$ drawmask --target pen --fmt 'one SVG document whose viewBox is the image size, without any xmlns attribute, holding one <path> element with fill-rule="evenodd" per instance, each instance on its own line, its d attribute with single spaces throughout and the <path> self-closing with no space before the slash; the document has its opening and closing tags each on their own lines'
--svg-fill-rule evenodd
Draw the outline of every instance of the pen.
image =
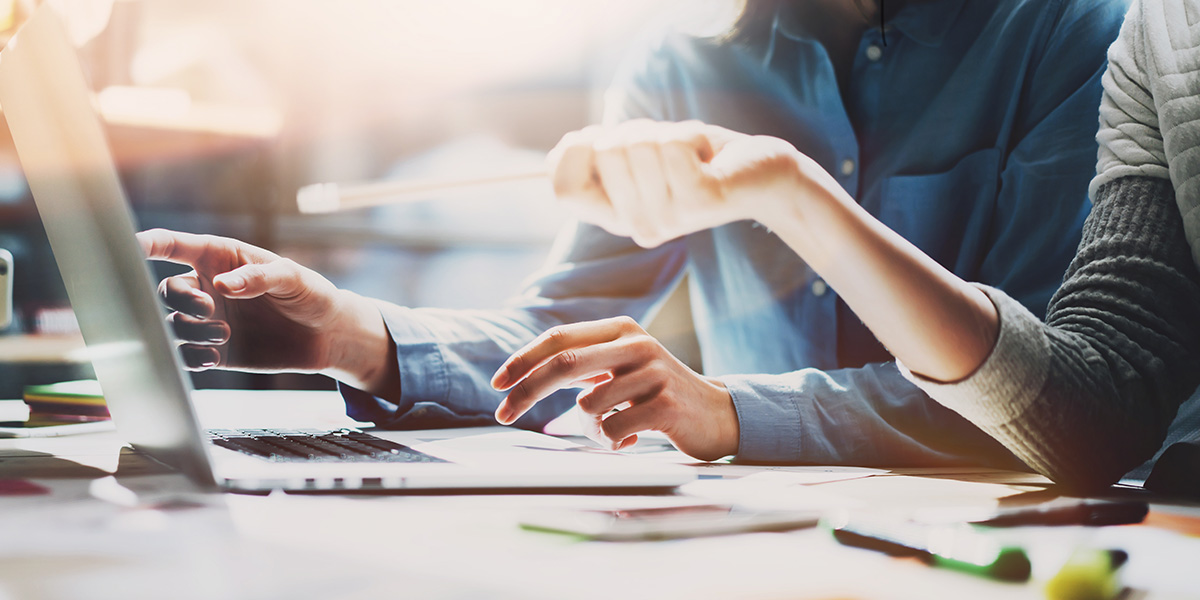
<svg viewBox="0 0 1200 600">
<path fill-rule="evenodd" d="M 971 521 L 975 524 L 1000 527 L 1031 525 L 1085 525 L 1096 526 L 1141 523 L 1149 512 L 1149 505 L 1143 501 L 1099 501 L 1085 500 L 1066 503 L 1053 502 L 1031 506 L 1003 509 L 984 519 Z"/>
<path fill-rule="evenodd" d="M 992 537 L 965 524 L 950 526 L 930 526 L 902 520 L 855 518 L 843 514 L 828 519 L 825 524 L 836 540 L 845 545 L 881 551 L 896 556 L 915 557 L 933 565 L 1003 581 L 1022 582 L 1029 580 L 1032 564 L 1024 550 L 1014 546 L 1002 546 Z"/>
</svg>

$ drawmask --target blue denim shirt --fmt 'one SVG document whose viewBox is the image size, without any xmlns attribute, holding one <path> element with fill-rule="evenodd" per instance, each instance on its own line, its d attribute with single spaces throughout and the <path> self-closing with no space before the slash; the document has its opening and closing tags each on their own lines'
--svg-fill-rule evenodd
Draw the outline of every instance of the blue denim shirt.
<svg viewBox="0 0 1200 600">
<path fill-rule="evenodd" d="M 873 28 L 862 35 L 844 91 L 823 45 L 803 34 L 785 4 L 762 39 L 736 44 L 672 35 L 635 56 L 606 97 L 607 120 L 644 117 L 662 120 L 697 119 L 743 132 L 783 137 L 824 166 L 864 208 L 959 276 L 1000 288 L 1041 316 L 1078 244 L 1097 152 L 1094 139 L 1106 48 L 1116 37 L 1126 6 L 1122 0 L 933 0 L 905 5 L 883 33 Z M 507 355 L 550 326 L 623 314 L 645 321 L 686 272 L 705 374 L 719 377 L 731 392 L 740 424 L 739 461 L 878 465 L 930 465 L 967 463 L 1014 467 L 1014 458 L 995 441 L 905 380 L 872 336 L 807 265 L 772 233 L 755 223 L 739 222 L 684 237 L 649 251 L 589 225 L 574 224 L 562 233 L 544 270 L 504 310 L 471 312 L 383 307 L 384 318 L 396 343 L 403 393 L 398 405 L 343 386 L 350 416 L 390 427 L 429 427 L 489 423 L 501 395 L 489 389 L 488 379 Z M 517 424 L 537 428 L 573 405 L 575 392 L 565 389 L 538 404 Z"/>
</svg>

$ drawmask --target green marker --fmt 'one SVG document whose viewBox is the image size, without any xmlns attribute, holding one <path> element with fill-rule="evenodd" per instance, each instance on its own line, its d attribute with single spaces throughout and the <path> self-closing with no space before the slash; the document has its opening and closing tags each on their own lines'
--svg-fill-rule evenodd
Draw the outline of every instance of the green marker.
<svg viewBox="0 0 1200 600">
<path fill-rule="evenodd" d="M 929 526 L 902 520 L 840 516 L 827 519 L 824 524 L 838 541 L 846 545 L 881 551 L 896 556 L 915 557 L 933 565 L 1003 581 L 1024 582 L 1030 578 L 1031 570 L 1030 560 L 1023 549 L 1015 546 L 1002 546 L 994 538 L 967 525 L 945 526 Z"/>
</svg>

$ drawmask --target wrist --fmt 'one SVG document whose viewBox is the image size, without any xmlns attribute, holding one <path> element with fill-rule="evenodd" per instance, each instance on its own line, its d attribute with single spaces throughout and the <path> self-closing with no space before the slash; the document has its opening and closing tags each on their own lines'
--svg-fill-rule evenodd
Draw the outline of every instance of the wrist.
<svg viewBox="0 0 1200 600">
<path fill-rule="evenodd" d="M 731 393 L 723 382 L 715 378 L 705 377 L 706 383 L 713 388 L 718 407 L 715 412 L 718 416 L 715 434 L 715 443 L 712 449 L 713 453 L 713 460 L 723 457 L 737 455 L 740 444 L 740 426 L 736 409 L 734 405 Z"/>
<path fill-rule="evenodd" d="M 374 301 L 347 290 L 340 290 L 337 304 L 340 314 L 328 331 L 328 358 L 322 373 L 377 396 L 384 397 L 399 394 L 399 376 L 395 358 L 395 347 L 381 313 Z"/>
<path fill-rule="evenodd" d="M 862 210 L 836 180 L 816 162 L 799 151 L 789 152 L 786 176 L 781 178 L 768 197 L 759 202 L 762 208 L 753 218 L 774 233 L 817 272 L 827 269 L 838 253 L 835 248 L 847 242 L 844 232 L 848 220 L 853 220 L 852 214 Z"/>
<path fill-rule="evenodd" d="M 789 145 L 776 156 L 777 165 L 772 169 L 774 176 L 758 197 L 754 198 L 748 211 L 753 219 L 772 229 L 786 229 L 805 225 L 818 204 L 832 202 L 837 191 L 842 191 L 840 186 L 820 165 L 804 154 Z"/>
</svg>

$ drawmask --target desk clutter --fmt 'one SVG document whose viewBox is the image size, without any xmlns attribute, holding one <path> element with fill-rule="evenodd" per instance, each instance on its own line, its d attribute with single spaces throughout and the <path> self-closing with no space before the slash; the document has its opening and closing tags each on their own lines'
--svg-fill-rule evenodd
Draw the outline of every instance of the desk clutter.
<svg viewBox="0 0 1200 600">
<path fill-rule="evenodd" d="M 26 386 L 23 395 L 24 402 L 29 406 L 29 423 L 49 422 L 54 423 L 96 421 L 109 420 L 111 417 L 98 381 L 92 380 L 77 380 L 48 384 Z"/>
<path fill-rule="evenodd" d="M 189 487 L 187 479 L 126 446 L 117 434 L 103 433 L 44 439 L 0 440 L 0 598 L 236 598 L 456 598 L 612 600 L 616 584 L 631 598 L 696 600 L 736 598 L 1037 599 L 1200 598 L 1194 567 L 1200 563 L 1200 507 L 1119 485 L 1095 500 L 1066 497 L 1047 480 L 1026 473 L 969 467 L 901 469 L 824 466 L 755 466 L 723 462 L 698 463 L 653 440 L 621 458 L 631 461 L 671 461 L 696 470 L 701 479 L 661 494 L 536 494 L 527 492 L 476 494 L 204 494 Z M 196 407 L 202 426 L 228 429 L 253 427 L 290 418 L 283 426 L 352 427 L 336 392 L 201 390 Z M 631 541 L 613 542 L 540 531 L 561 515 L 614 518 L 625 522 L 599 530 Z"/>
</svg>

